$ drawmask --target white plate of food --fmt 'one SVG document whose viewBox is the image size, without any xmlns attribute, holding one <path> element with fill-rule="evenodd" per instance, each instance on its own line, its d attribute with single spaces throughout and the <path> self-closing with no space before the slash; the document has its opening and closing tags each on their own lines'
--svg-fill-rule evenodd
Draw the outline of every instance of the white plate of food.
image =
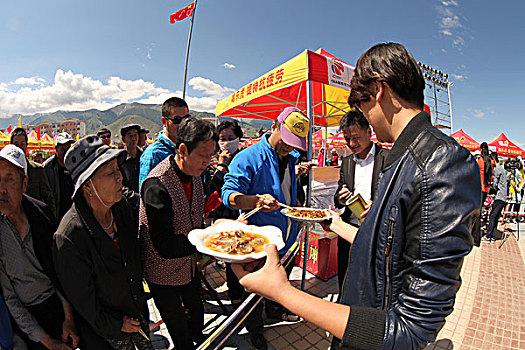
<svg viewBox="0 0 525 350">
<path fill-rule="evenodd" d="M 192 230 L 188 235 L 189 241 L 196 247 L 199 252 L 209 255 L 228 263 L 243 263 L 259 259 L 266 256 L 264 249 L 264 244 L 275 244 L 278 250 L 282 249 L 285 245 L 283 239 L 281 230 L 277 227 L 273 226 L 263 226 L 247 225 L 241 222 L 228 220 L 206 228 Z"/>
<path fill-rule="evenodd" d="M 282 209 L 281 212 L 284 215 L 296 221 L 310 223 L 316 223 L 324 221 L 330 219 L 331 215 L 329 211 L 325 209 L 310 208 L 304 207 L 295 207 L 291 209 L 287 208 Z"/>
</svg>

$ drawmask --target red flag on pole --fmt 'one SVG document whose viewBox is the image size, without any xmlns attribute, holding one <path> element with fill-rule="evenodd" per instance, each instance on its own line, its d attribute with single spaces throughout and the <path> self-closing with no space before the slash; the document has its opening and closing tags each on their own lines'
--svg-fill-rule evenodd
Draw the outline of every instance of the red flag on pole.
<svg viewBox="0 0 525 350">
<path fill-rule="evenodd" d="M 41 126 L 40 126 L 36 129 L 36 133 L 37 139 L 39 142 L 41 139 Z"/>
<path fill-rule="evenodd" d="M 178 21 L 184 20 L 185 18 L 193 16 L 193 14 L 195 3 L 190 4 L 184 8 L 170 15 L 170 24 L 172 24 Z"/>
<path fill-rule="evenodd" d="M 12 130 L 12 125 L 9 125 L 9 127 L 7 129 L 8 134 L 10 134 Z"/>
</svg>

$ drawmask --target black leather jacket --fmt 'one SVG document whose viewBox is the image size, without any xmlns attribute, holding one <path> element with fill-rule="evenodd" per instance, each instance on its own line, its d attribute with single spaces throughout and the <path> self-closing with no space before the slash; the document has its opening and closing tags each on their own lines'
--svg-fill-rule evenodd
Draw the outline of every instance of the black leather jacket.
<svg viewBox="0 0 525 350">
<path fill-rule="evenodd" d="M 461 284 L 460 273 L 464 256 L 470 252 L 473 244 L 471 231 L 478 216 L 481 202 L 481 187 L 478 164 L 467 150 L 432 126 L 428 114 L 422 112 L 412 119 L 396 142 L 379 177 L 372 206 L 355 239 L 341 299 L 342 304 L 350 305 L 351 311 L 347 327 L 339 348 L 364 349 L 418 349 L 433 341 L 445 322 L 445 317 L 452 312 L 456 294 Z"/>
</svg>

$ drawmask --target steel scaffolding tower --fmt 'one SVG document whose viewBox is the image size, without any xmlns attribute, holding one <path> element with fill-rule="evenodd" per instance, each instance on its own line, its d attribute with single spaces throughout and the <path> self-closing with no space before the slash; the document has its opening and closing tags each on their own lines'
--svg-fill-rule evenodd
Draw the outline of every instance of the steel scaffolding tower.
<svg viewBox="0 0 525 350">
<path fill-rule="evenodd" d="M 446 133 L 451 134 L 453 126 L 452 117 L 452 108 L 450 91 L 450 87 L 454 84 L 448 81 L 448 74 L 442 72 L 425 64 L 418 62 L 424 77 L 426 85 L 424 93 L 425 95 L 425 103 L 430 107 L 432 122 L 434 126 Z"/>
</svg>

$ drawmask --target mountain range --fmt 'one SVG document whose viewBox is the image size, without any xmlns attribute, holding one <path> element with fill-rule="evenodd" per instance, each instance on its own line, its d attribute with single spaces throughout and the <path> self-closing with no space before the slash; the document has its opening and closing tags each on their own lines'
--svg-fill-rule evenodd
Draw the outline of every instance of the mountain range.
<svg viewBox="0 0 525 350">
<path fill-rule="evenodd" d="M 161 118 L 161 104 L 144 104 L 136 103 L 124 103 L 111 108 L 107 110 L 92 109 L 83 111 L 59 111 L 48 113 L 40 113 L 29 115 L 22 115 L 22 123 L 32 125 L 38 124 L 46 121 L 55 122 L 60 122 L 66 119 L 75 118 L 86 122 L 86 130 L 87 134 L 94 133 L 98 130 L 103 127 L 110 129 L 113 135 L 119 138 L 121 126 L 132 123 L 138 124 L 144 127 L 150 131 L 149 138 L 162 129 Z M 247 137 L 254 137 L 261 128 L 266 129 L 270 129 L 271 125 L 271 121 L 248 119 L 238 120 L 244 129 Z M 12 117 L 0 119 L 0 129 L 6 129 L 10 124 L 14 127 L 18 125 L 18 114 Z M 215 119 L 215 114 L 206 112 L 190 111 L 191 115 L 209 119 Z"/>
</svg>

